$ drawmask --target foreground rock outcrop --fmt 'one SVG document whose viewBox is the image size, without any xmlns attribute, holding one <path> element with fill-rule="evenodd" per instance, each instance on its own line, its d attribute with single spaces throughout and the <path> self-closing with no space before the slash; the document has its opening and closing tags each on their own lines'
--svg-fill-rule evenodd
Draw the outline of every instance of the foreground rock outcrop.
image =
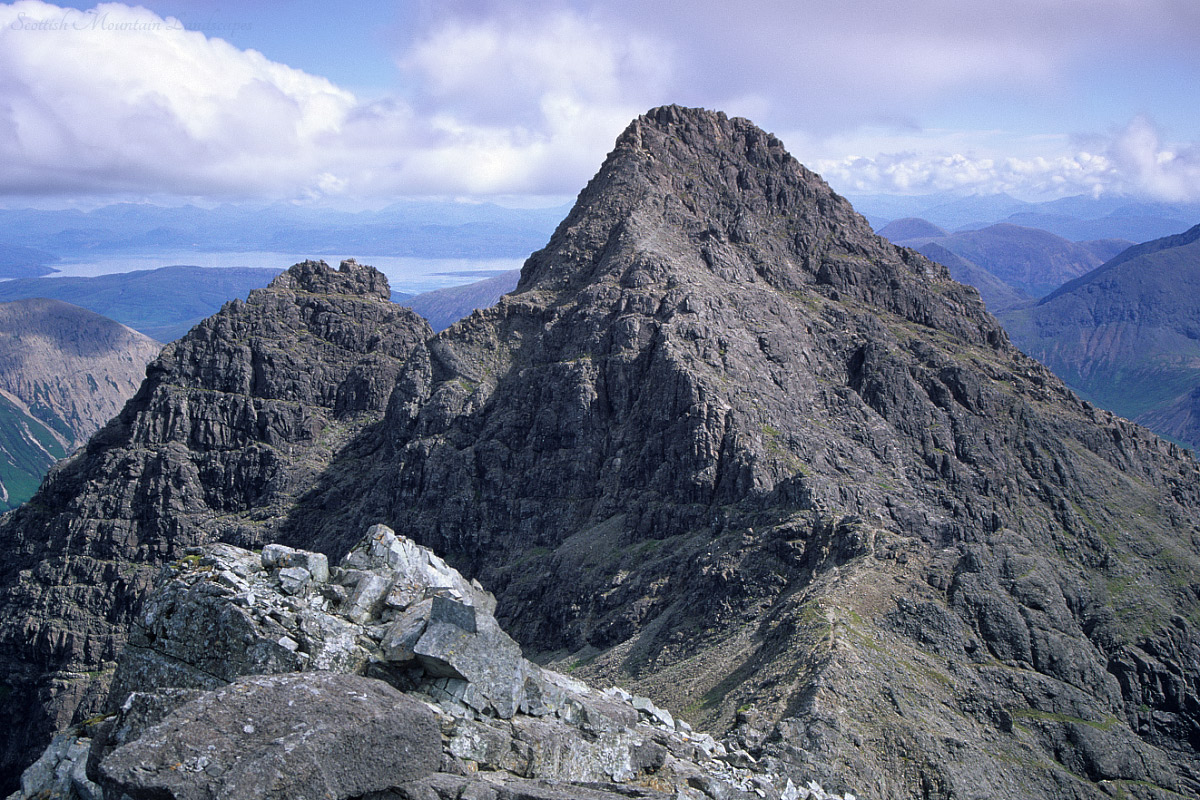
<svg viewBox="0 0 1200 800">
<path fill-rule="evenodd" d="M 239 798 L 390 798 L 414 800 L 436 797 L 555 798 L 826 798 L 817 785 L 801 788 L 766 764 L 695 731 L 649 701 L 612 688 L 603 693 L 527 661 L 494 619 L 495 597 L 447 566 L 440 558 L 383 526 L 377 526 L 331 571 L 324 555 L 271 545 L 258 554 L 227 545 L 204 546 L 167 568 L 136 621 L 109 696 L 110 712 L 60 736 L 24 777 L 16 800 L 55 795 L 66 798 Z"/>
<path fill-rule="evenodd" d="M 694 723 L 730 736 L 747 758 L 779 765 L 798 787 L 812 777 L 830 789 L 889 799 L 1172 797 L 1200 793 L 1200 471 L 1191 453 L 1079 400 L 1045 369 L 1013 348 L 977 296 L 923 256 L 880 240 L 844 200 L 753 124 L 708 111 L 666 107 L 634 120 L 547 246 L 528 259 L 516 291 L 435 336 L 418 336 L 386 357 L 349 349 L 334 364 L 380 364 L 375 380 L 350 380 L 353 366 L 321 367 L 310 376 L 281 341 L 319 331 L 375 331 L 383 307 L 367 296 L 275 332 L 269 317 L 222 340 L 191 339 L 195 371 L 152 387 L 231 403 L 216 381 L 242 386 L 239 352 L 262 350 L 272 420 L 320 419 L 321 437 L 304 439 L 305 425 L 262 424 L 260 439 L 233 439 L 215 456 L 203 424 L 191 438 L 101 436 L 42 489 L 43 505 L 6 521 L 0 534 L 16 555 L 5 573 L 0 640 L 16 708 L 55 708 L 63 726 L 98 710 L 118 646 L 137 615 L 144 585 L 128 582 L 206 539 L 253 547 L 271 541 L 338 560 L 354 548 L 365 525 L 381 521 L 497 591 L 499 622 L 533 660 L 603 684 L 621 684 Z M 517 699 L 514 686 L 479 698 L 461 687 L 466 665 L 441 667 L 442 691 L 474 713 L 485 703 L 498 720 Z M 173 432 L 182 407 L 139 402 L 120 419 L 137 430 Z M 387 641 L 390 651 L 433 666 L 419 618 Z M 309 295 L 279 285 L 265 297 L 289 320 Z M 359 385 L 379 411 L 340 417 L 338 400 Z M 287 663 L 295 637 L 285 626 L 264 653 Z M 163 467 L 179 463 L 212 464 L 192 479 Z M 456 642 L 449 622 L 433 640 Z M 497 636 L 497 661 L 512 660 Z"/>
</svg>

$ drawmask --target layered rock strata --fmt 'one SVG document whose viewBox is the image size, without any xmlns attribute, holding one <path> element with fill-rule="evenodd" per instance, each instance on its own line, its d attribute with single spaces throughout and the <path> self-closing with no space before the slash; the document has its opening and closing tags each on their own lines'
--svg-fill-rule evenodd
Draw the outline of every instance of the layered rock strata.
<svg viewBox="0 0 1200 800">
<path fill-rule="evenodd" d="M 335 271 L 320 261 L 297 264 L 266 288 L 228 305 L 170 346 L 148 367 L 146 381 L 125 408 L 80 451 L 51 471 L 34 498 L 0 524 L 6 554 L 0 566 L 0 675 L 7 690 L 0 711 L 0 759 L 10 775 L 28 764 L 53 730 L 98 711 L 129 625 L 158 567 L 196 545 L 217 539 L 256 547 L 270 540 L 271 523 L 312 483 L 346 441 L 381 416 L 401 361 L 432 332 L 420 317 L 389 302 L 386 279 L 374 269 L 348 261 Z"/>
</svg>

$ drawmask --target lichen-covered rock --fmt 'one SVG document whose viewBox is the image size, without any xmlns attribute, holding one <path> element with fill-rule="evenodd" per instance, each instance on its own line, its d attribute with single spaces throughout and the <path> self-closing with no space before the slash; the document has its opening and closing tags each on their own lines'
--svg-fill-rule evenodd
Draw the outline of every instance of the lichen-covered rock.
<svg viewBox="0 0 1200 800">
<path fill-rule="evenodd" d="M 240 800 L 315 797 L 337 800 L 396 789 L 396 796 L 428 796 L 450 786 L 470 786 L 471 796 L 592 796 L 793 799 L 778 764 L 737 759 L 711 737 L 676 725 L 667 711 L 616 688 L 597 693 L 585 684 L 528 662 L 492 616 L 492 597 L 425 549 L 378 524 L 327 577 L 294 588 L 287 571 L 320 561 L 316 554 L 269 545 L 259 555 L 224 544 L 203 547 L 161 571 L 159 586 L 145 604 L 117 670 L 108 715 L 91 727 L 91 744 L 82 731 L 70 732 L 73 751 L 51 748 L 27 775 L 24 800 L 53 784 L 48 776 L 86 773 L 105 787 L 107 800 L 226 798 Z M 351 588 L 365 584 L 404 587 L 400 593 L 385 591 L 367 614 Z M 396 644 L 397 630 L 412 631 L 407 648 Z"/>
<path fill-rule="evenodd" d="M 203 694 L 177 708 L 135 740 L 112 750 L 101 760 L 98 777 L 112 796 L 126 795 L 135 800 L 207 800 L 211 797 L 250 800 L 341 800 L 427 777 L 439 768 L 442 752 L 437 722 L 429 707 L 400 693 L 382 681 L 345 674 L 314 672 L 241 678 L 228 686 Z"/>
</svg>

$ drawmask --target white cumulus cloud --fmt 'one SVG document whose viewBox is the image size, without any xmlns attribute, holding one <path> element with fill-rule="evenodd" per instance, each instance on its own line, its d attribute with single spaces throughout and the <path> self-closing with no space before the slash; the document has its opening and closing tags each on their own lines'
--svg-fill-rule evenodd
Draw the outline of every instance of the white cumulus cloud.
<svg viewBox="0 0 1200 800">
<path fill-rule="evenodd" d="M 1200 201 L 1200 149 L 1193 145 L 1171 145 L 1163 142 L 1160 131 L 1145 117 L 1139 117 L 1109 137 L 1089 137 L 1086 147 L 1069 148 L 1070 140 L 1039 137 L 1011 148 L 1022 151 L 1022 155 L 963 153 L 937 147 L 936 141 L 927 142 L 930 146 L 893 152 L 815 159 L 809 164 L 841 191 L 852 193 L 885 193 L 918 194 L 952 191 L 979 193 L 1004 192 L 1033 199 L 1076 194 L 1138 195 L 1169 201 Z M 1042 154 L 1035 153 L 1039 145 L 1047 151 Z"/>
<path fill-rule="evenodd" d="M 1177 201 L 1200 201 L 1200 147 L 1195 145 L 1171 146 L 1162 142 L 1160 133 L 1150 121 L 1143 117 L 1136 119 L 1112 141 L 1108 149 L 1114 167 L 1124 183 L 1135 190 L 1164 200 Z"/>
<path fill-rule="evenodd" d="M 438 18 L 421 28 L 397 59 L 397 86 L 380 98 L 364 100 L 324 79 L 267 59 L 142 8 L 109 2 L 82 12 L 35 0 L 0 5 L 0 195 L 101 193 L 302 197 L 420 194 L 567 194 L 579 190 L 630 119 L 650 106 L 667 73 L 666 46 L 599 19 L 568 12 L 506 12 L 489 19 Z"/>
<path fill-rule="evenodd" d="M 803 0 L 750 0 L 734 15 L 718 0 L 527 2 L 516 4 L 487 0 L 426 4 L 391 36 L 395 83 L 374 87 L 366 100 L 327 80 L 207 35 L 144 8 L 109 2 L 81 12 L 36 0 L 0 5 L 0 195 L 162 194 L 267 197 L 572 194 L 589 178 L 631 117 L 667 101 L 718 108 L 778 131 L 796 154 L 848 191 L 1009 191 L 1025 195 L 1122 190 L 1169 198 L 1196 197 L 1200 158 L 1194 145 L 1169 143 L 1149 122 L 1138 121 L 1102 142 L 1071 148 L 1064 127 L 1040 141 L 1026 129 L 1022 141 L 976 130 L 945 110 L 964 99 L 988 111 L 975 127 L 1008 124 L 991 112 L 1024 95 L 1044 103 L 1074 89 L 1092 63 L 1123 64 L 1135 53 L 1189 66 L 1199 61 L 1200 5 L 1192 0 L 1015 0 L 1004 4 L 963 3 L 959 0 L 851 0 L 834 4 Z M 922 129 L 933 108 L 948 131 Z M 853 133 L 875 125 L 874 142 Z"/>
<path fill-rule="evenodd" d="M 87 12 L 62 8 L 34 0 L 0 6 L 0 192 L 173 191 L 179 194 L 241 192 L 284 186 L 304 179 L 327 136 L 338 132 L 356 99 L 329 81 L 271 61 L 255 51 L 242 51 L 221 40 L 187 30 L 176 20 L 120 4 L 102 4 Z"/>
</svg>

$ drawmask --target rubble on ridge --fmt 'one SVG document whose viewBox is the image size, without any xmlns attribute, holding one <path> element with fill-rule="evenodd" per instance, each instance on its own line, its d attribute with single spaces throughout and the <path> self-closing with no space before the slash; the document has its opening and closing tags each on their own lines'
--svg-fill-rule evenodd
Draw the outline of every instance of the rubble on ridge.
<svg viewBox="0 0 1200 800">
<path fill-rule="evenodd" d="M 643 698 L 614 687 L 603 691 L 525 660 L 518 645 L 500 628 L 494 616 L 495 598 L 475 581 L 468 581 L 435 554 L 382 525 L 377 525 L 332 569 L 323 555 L 272 544 L 258 554 L 222 543 L 196 549 L 166 568 L 135 622 L 114 679 L 108 715 L 61 734 L 24 778 L 14 800 L 43 796 L 100 800 L 211 797 L 263 798 L 308 797 L 444 800 L 469 796 L 501 798 L 631 798 L 823 800 L 830 797 L 814 783 L 798 788 L 779 763 L 757 763 Z"/>
</svg>

